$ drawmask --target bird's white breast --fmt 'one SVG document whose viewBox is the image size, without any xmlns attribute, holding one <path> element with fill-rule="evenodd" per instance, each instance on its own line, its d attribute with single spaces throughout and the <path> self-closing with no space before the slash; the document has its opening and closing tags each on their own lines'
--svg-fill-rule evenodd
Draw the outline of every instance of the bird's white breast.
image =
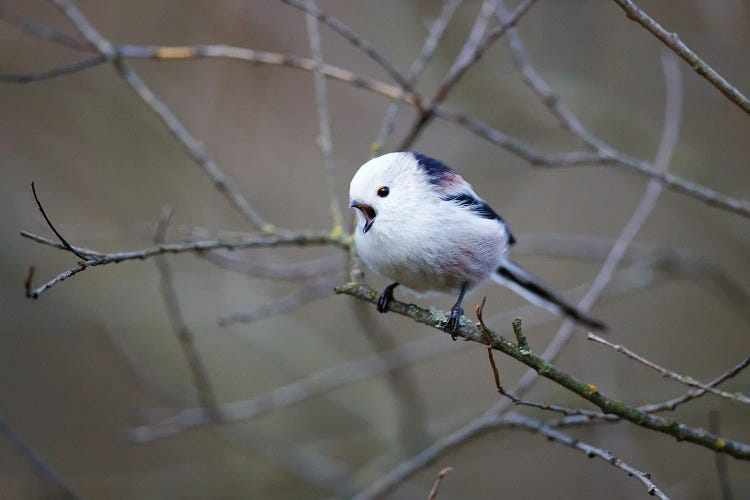
<svg viewBox="0 0 750 500">
<path fill-rule="evenodd" d="M 364 234 L 361 227 L 356 230 L 355 241 L 359 255 L 376 273 L 387 277 L 419 293 L 430 291 L 455 292 L 466 282 L 471 287 L 487 278 L 498 266 L 507 251 L 507 235 L 504 225 L 496 220 L 481 218 L 455 205 L 444 202 L 439 204 L 428 204 L 416 211 L 403 212 L 400 216 L 378 216 L 371 230 Z"/>
</svg>

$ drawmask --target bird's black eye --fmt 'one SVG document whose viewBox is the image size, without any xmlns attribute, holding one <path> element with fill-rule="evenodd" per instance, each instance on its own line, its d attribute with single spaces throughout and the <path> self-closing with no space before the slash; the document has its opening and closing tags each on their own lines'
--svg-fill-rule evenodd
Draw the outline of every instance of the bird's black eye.
<svg viewBox="0 0 750 500">
<path fill-rule="evenodd" d="M 388 187 L 386 186 L 382 186 L 378 188 L 377 193 L 378 196 L 383 198 L 388 196 L 390 191 Z"/>
</svg>

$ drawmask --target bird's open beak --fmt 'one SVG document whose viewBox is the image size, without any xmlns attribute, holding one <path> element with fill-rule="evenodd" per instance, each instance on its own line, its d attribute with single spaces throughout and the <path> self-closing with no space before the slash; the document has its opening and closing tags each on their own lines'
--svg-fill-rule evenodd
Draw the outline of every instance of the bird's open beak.
<svg viewBox="0 0 750 500">
<path fill-rule="evenodd" d="M 363 233 L 367 233 L 371 228 L 374 222 L 374 220 L 377 214 L 373 207 L 369 205 L 361 203 L 355 200 L 350 203 L 350 207 L 355 208 L 361 211 L 365 218 L 366 222 L 363 228 Z"/>
</svg>

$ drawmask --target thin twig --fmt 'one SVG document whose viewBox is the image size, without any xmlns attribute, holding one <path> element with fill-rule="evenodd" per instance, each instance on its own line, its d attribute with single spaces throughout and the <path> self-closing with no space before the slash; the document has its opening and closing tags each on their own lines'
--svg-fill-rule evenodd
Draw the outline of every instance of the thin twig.
<svg viewBox="0 0 750 500">
<path fill-rule="evenodd" d="M 715 460 L 720 491 L 722 500 L 733 500 L 733 496 L 731 482 L 729 477 L 728 464 L 725 456 L 721 454 L 715 454 Z M 720 413 L 716 410 L 711 410 L 709 413 L 709 422 L 708 427 L 711 433 L 720 433 Z"/>
<path fill-rule="evenodd" d="M 121 76 L 144 102 L 161 120 L 173 136 L 186 150 L 195 163 L 199 165 L 210 178 L 217 189 L 224 194 L 235 207 L 259 229 L 268 231 L 271 227 L 260 214 L 251 205 L 222 169 L 211 159 L 202 144 L 193 136 L 188 131 L 168 106 L 156 96 L 153 92 L 127 64 L 121 60 L 118 50 L 92 26 L 80 10 L 69 0 L 49 0 L 59 8 L 89 42 L 94 45 L 101 56 L 108 60 L 112 60 L 115 68 Z"/>
<path fill-rule="evenodd" d="M 385 70 L 401 88 L 411 93 L 417 95 L 413 88 L 401 72 L 383 55 L 369 42 L 365 40 L 361 37 L 345 24 L 336 18 L 325 13 L 316 6 L 310 6 L 306 0 L 282 0 L 282 2 L 315 17 L 322 22 L 341 35 L 353 45 L 362 51 Z M 420 108 L 419 101 L 417 98 L 416 106 Z"/>
<path fill-rule="evenodd" d="M 483 334 L 486 340 L 486 344 L 489 361 L 492 371 L 497 391 L 501 394 L 505 394 L 505 391 L 501 384 L 499 374 L 493 354 L 492 344 L 489 332 L 484 322 L 482 315 L 486 300 L 485 296 L 481 302 L 482 303 L 476 306 L 476 315 L 478 319 L 478 327 Z"/>
<path fill-rule="evenodd" d="M 2 416 L 0 418 L 0 433 L 8 440 L 18 453 L 28 461 L 37 476 L 56 489 L 55 494 L 55 498 L 60 498 L 66 500 L 71 500 L 81 498 L 65 482 L 63 478 L 31 448 L 9 425 Z"/>
<path fill-rule="evenodd" d="M 48 0 L 53 4 L 69 19 L 79 32 L 98 52 L 109 60 L 113 59 L 115 55 L 115 50 L 111 42 L 102 36 L 93 26 L 71 0 Z"/>
<path fill-rule="evenodd" d="M 540 421 L 514 414 L 494 416 L 487 415 L 474 421 L 471 426 L 466 426 L 440 439 L 411 459 L 400 464 L 381 477 L 355 496 L 354 500 L 367 500 L 384 496 L 390 492 L 412 474 L 432 462 L 443 453 L 481 434 L 501 428 L 520 428 L 542 434 L 548 438 L 579 450 L 592 457 L 599 457 L 616 467 L 635 477 L 645 485 L 648 492 L 661 498 L 668 498 L 651 480 L 650 475 L 622 461 L 611 453 L 566 435 L 545 424 Z"/>
<path fill-rule="evenodd" d="M 98 53 L 97 55 L 88 57 L 70 64 L 57 67 L 39 73 L 25 74 L 0 74 L 0 82 L 19 83 L 19 84 L 28 83 L 51 79 L 80 72 L 85 70 L 102 64 L 106 62 L 106 58 Z"/>
<path fill-rule="evenodd" d="M 742 393 L 730 393 L 714 388 L 707 384 L 702 383 L 689 376 L 682 375 L 667 369 L 641 356 L 620 344 L 615 344 L 604 339 L 592 333 L 588 333 L 587 338 L 591 340 L 609 347 L 614 350 L 623 354 L 629 358 L 660 373 L 664 377 L 674 380 L 686 385 L 700 389 L 730 400 L 750 404 L 750 398 Z"/>
<path fill-rule="evenodd" d="M 689 64 L 696 72 L 707 80 L 730 100 L 742 109 L 745 113 L 750 114 L 750 100 L 746 97 L 681 41 L 676 33 L 667 31 L 658 23 L 630 0 L 614 0 L 624 10 L 629 18 L 642 26 L 656 37 L 667 47 Z"/>
<path fill-rule="evenodd" d="M 309 41 L 312 57 L 316 64 L 314 75 L 315 99 L 319 122 L 319 135 L 318 142 L 323 155 L 324 169 L 330 200 L 330 211 L 332 218 L 334 230 L 342 230 L 342 214 L 336 188 L 331 128 L 331 120 L 327 96 L 325 76 L 319 69 L 323 64 L 322 47 L 318 23 L 318 19 L 315 15 L 308 13 L 306 20 Z M 308 12 L 319 11 L 316 0 L 305 0 Z"/>
<path fill-rule="evenodd" d="M 478 320 L 477 326 L 484 336 L 486 343 L 490 365 L 492 370 L 496 387 L 498 393 L 508 398 L 516 405 L 526 406 L 548 411 L 561 413 L 567 416 L 579 415 L 592 417 L 598 413 L 588 410 L 567 408 L 558 405 L 521 399 L 513 394 L 506 391 L 502 386 L 500 382 L 499 374 L 493 354 L 493 350 L 489 330 L 485 324 L 483 317 L 483 312 L 486 300 L 486 296 L 480 304 L 476 306 L 476 313 Z M 513 330 L 516 336 L 519 352 L 530 353 L 530 348 L 526 339 L 522 332 L 521 318 L 517 317 L 513 322 Z"/>
<path fill-rule="evenodd" d="M 549 439 L 581 451 L 591 458 L 596 457 L 600 458 L 611 465 L 625 472 L 630 476 L 635 477 L 645 485 L 649 494 L 661 499 L 666 499 L 670 498 L 654 484 L 651 479 L 651 475 L 636 468 L 628 464 L 610 452 L 594 446 L 567 435 L 536 420 L 516 415 L 509 415 L 505 417 L 503 424 L 516 426 L 524 429 L 537 432 L 545 436 Z"/>
<path fill-rule="evenodd" d="M 333 288 L 337 281 L 332 277 L 318 277 L 299 284 L 289 293 L 281 297 L 275 297 L 270 301 L 249 312 L 235 313 L 218 319 L 219 326 L 229 326 L 237 324 L 249 324 L 266 318 L 280 315 L 298 308 L 303 305 L 331 296 Z"/>
<path fill-rule="evenodd" d="M 656 403 L 639 407 L 644 411 L 648 412 L 673 411 L 679 406 L 702 396 L 708 391 L 704 389 L 689 390 L 686 394 L 660 403 Z M 734 377 L 747 368 L 750 364 L 750 356 L 748 356 L 737 365 L 731 368 L 706 384 L 705 385 L 712 388 L 717 386 L 727 380 Z"/>
<path fill-rule="evenodd" d="M 470 43 L 466 52 L 462 51 L 451 68 L 427 106 L 421 111 L 419 116 L 407 134 L 399 149 L 404 150 L 409 149 L 423 129 L 429 122 L 435 114 L 435 107 L 443 102 L 458 81 L 463 77 L 467 70 L 481 58 L 484 53 L 494 42 L 505 34 L 509 28 L 515 26 L 536 0 L 523 0 L 514 10 L 507 22 L 500 25 L 491 30 L 489 34 L 477 44 Z M 484 2 L 474 26 L 483 22 L 482 18 L 491 16 L 494 8 L 494 0 Z M 493 7 L 490 11 L 489 7 Z"/>
<path fill-rule="evenodd" d="M 37 195 L 35 188 L 35 184 L 33 181 L 31 184 L 32 192 L 38 208 L 41 213 L 47 224 L 57 237 L 65 248 L 67 250 L 83 260 L 87 260 L 87 256 L 77 252 L 66 240 L 57 230 L 50 220 L 45 211 Z"/>
<path fill-rule="evenodd" d="M 438 474 L 428 495 L 428 500 L 435 500 L 437 496 L 439 486 L 443 478 L 448 474 L 453 471 L 453 467 L 448 466 L 442 469 Z"/>
<path fill-rule="evenodd" d="M 186 150 L 193 161 L 200 166 L 209 177 L 216 188 L 258 229 L 265 231 L 269 231 L 273 228 L 258 211 L 251 206 L 249 202 L 229 177 L 209 155 L 205 148 L 186 128 L 170 108 L 156 96 L 153 92 L 129 66 L 119 60 L 115 62 L 115 67 L 121 76 L 144 102 L 160 119 L 172 135 Z"/>
<path fill-rule="evenodd" d="M 89 52 L 96 49 L 90 43 L 64 33 L 59 32 L 48 27 L 33 23 L 16 13 L 0 7 L 0 19 L 26 33 L 41 39 L 46 40 L 76 50 Z"/>
<path fill-rule="evenodd" d="M 173 281 L 173 274 L 169 264 L 164 256 L 156 256 L 155 261 L 160 278 L 160 291 L 171 326 L 179 342 L 192 376 L 194 385 L 197 393 L 200 406 L 207 412 L 210 420 L 217 422 L 221 420 L 221 415 L 219 411 L 215 394 L 205 367 L 195 344 L 194 335 L 186 324 Z M 173 211 L 168 207 L 164 207 L 154 237 L 154 244 L 158 245 L 164 243 L 166 233 Z"/>
<path fill-rule="evenodd" d="M 38 287 L 31 292 L 32 298 L 37 298 L 48 289 L 62 281 L 91 267 L 116 263 L 133 260 L 140 260 L 170 253 L 199 252 L 218 249 L 238 249 L 286 246 L 336 246 L 346 249 L 349 244 L 348 239 L 328 233 L 307 231 L 305 232 L 286 232 L 278 234 L 266 234 L 255 237 L 245 237 L 232 240 L 205 240 L 180 243 L 167 243 L 156 245 L 147 249 L 106 254 L 97 252 L 94 256 L 83 256 L 85 260 L 78 262 L 77 266 L 64 271 L 51 280 Z M 41 237 L 25 232 L 21 232 L 22 236 L 39 241 Z"/>
<path fill-rule="evenodd" d="M 225 403 L 220 406 L 224 420 L 228 422 L 249 420 L 265 415 L 344 386 L 372 379 L 382 374 L 408 367 L 450 352 L 454 352 L 462 345 L 454 343 L 449 344 L 435 343 L 431 337 L 409 343 L 381 353 L 374 354 L 358 360 L 325 369 L 307 377 L 276 388 L 267 393 L 257 395 L 249 399 Z M 169 417 L 131 429 L 129 434 L 131 439 L 138 442 L 143 442 L 170 436 L 186 429 L 206 424 L 207 420 L 199 408 L 186 408 Z"/>
<path fill-rule="evenodd" d="M 483 40 L 495 7 L 496 0 L 483 0 L 472 27 L 462 48 L 448 72 L 450 74 L 472 57 L 473 54 L 478 50 Z M 429 122 L 434 114 L 433 107 L 443 101 L 433 98 L 430 102 L 425 110 L 417 117 L 410 130 L 405 137 L 398 149 L 401 151 L 409 150 L 421 131 Z M 450 89 L 447 89 L 446 96 Z M 444 83 L 440 86 L 443 87 Z"/>
<path fill-rule="evenodd" d="M 26 298 L 32 298 L 32 289 L 33 277 L 35 273 L 35 266 L 32 264 L 30 264 L 28 270 L 26 279 L 24 281 L 24 286 L 25 294 Z"/>
<path fill-rule="evenodd" d="M 326 275 L 336 274 L 344 270 L 344 261 L 341 255 L 334 255 L 298 262 L 280 262 L 273 257 L 263 258 L 258 256 L 238 258 L 226 252 L 220 253 L 216 251 L 197 254 L 199 257 L 219 268 L 253 277 L 277 280 L 306 280 Z"/>
<path fill-rule="evenodd" d="M 639 406 L 638 409 L 647 413 L 654 413 L 668 411 L 674 411 L 677 407 L 704 395 L 708 391 L 700 389 L 693 389 L 678 397 L 658 403 L 653 403 Z M 574 416 L 553 421 L 545 422 L 551 426 L 563 426 L 587 424 L 596 421 L 617 422 L 622 419 L 614 415 L 601 413 L 596 413 L 591 415 Z M 715 387 L 727 380 L 735 376 L 750 365 L 750 357 L 747 357 L 740 363 L 706 384 L 708 387 Z"/>
<path fill-rule="evenodd" d="M 410 84 L 414 85 L 435 53 L 439 43 L 443 36 L 447 27 L 463 0 L 445 0 L 441 13 L 432 24 L 426 37 L 419 55 L 412 64 L 407 74 L 407 80 Z M 396 120 L 402 101 L 398 99 L 392 99 L 387 110 L 377 137 L 371 147 L 371 152 L 375 155 L 380 154 L 386 141 L 390 136 L 395 126 Z"/>
</svg>

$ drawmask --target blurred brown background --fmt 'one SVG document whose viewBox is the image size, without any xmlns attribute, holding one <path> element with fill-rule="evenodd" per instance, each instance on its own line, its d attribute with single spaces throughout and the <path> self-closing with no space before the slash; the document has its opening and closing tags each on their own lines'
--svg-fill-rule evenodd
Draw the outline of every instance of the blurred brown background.
<svg viewBox="0 0 750 500">
<path fill-rule="evenodd" d="M 387 376 L 352 385 L 249 422 L 193 430 L 150 443 L 132 444 L 125 438 L 137 408 L 182 408 L 196 405 L 190 376 L 164 310 L 153 261 L 90 269 L 33 301 L 24 298 L 22 285 L 29 263 L 37 264 L 37 283 L 76 263 L 72 256 L 20 238 L 19 229 L 49 235 L 28 187 L 33 179 L 49 214 L 70 242 L 108 252 L 150 246 L 149 228 L 166 203 L 175 209 L 174 223 L 232 230 L 251 230 L 109 65 L 50 81 L 0 87 L 0 218 L 3 230 L 0 308 L 0 410 L 8 425 L 78 493 L 87 498 L 325 498 L 337 493 L 311 481 L 280 457 L 285 445 L 326 455 L 360 488 L 432 440 L 472 419 L 497 401 L 484 349 L 472 344 L 398 374 L 399 398 Z M 326 229 L 330 225 L 311 73 L 218 60 L 184 62 L 132 61 L 133 67 L 172 108 L 262 213 L 282 227 Z M 295 285 L 224 272 L 190 254 L 170 257 L 181 302 L 221 403 L 240 400 L 374 352 L 355 315 L 368 313 L 375 329 L 398 344 L 428 337 L 441 344 L 451 339 L 395 315 L 378 315 L 346 296 L 329 297 L 286 314 L 244 326 L 218 327 L 217 317 L 251 309 L 292 291 Z M 592 131 L 627 153 L 652 161 L 661 133 L 665 92 L 657 41 L 608 1 L 540 0 L 521 22 L 521 34 L 539 71 Z M 616 237 L 646 187 L 644 179 L 608 166 L 543 171 L 451 124 L 436 120 L 413 147 L 455 166 L 510 224 L 520 241 L 526 233 L 556 233 Z M 552 492 L 559 498 L 628 498 L 645 494 L 641 484 L 606 464 L 521 430 L 488 434 L 442 457 L 393 494 L 393 498 L 425 497 L 438 470 L 450 464 L 456 470 L 443 481 L 439 498 L 539 498 Z M 671 279 L 594 308 L 612 326 L 611 338 L 675 370 L 708 381 L 749 354 L 748 312 L 705 281 Z M 77 4 L 101 33 L 116 42 L 153 45 L 219 43 L 310 56 L 303 14 L 276 1 L 81 1 Z M 750 198 L 750 118 L 681 62 L 685 91 L 681 137 L 669 171 L 736 197 Z M 459 85 L 447 102 L 549 153 L 579 148 L 522 82 L 501 39 Z M 746 286 L 750 280 L 750 221 L 667 191 L 636 240 L 697 251 Z M 643 1 L 641 6 L 693 48 L 741 91 L 750 92 L 750 6 L 739 0 Z M 652 474 L 655 482 L 674 498 L 712 498 L 719 494 L 712 452 L 624 424 L 570 431 Z M 347 23 L 405 70 L 411 64 L 442 1 L 319 1 L 322 8 Z M 559 366 L 633 404 L 657 401 L 683 393 L 685 388 L 585 339 L 581 331 L 559 360 Z M 368 157 L 387 105 L 387 99 L 337 82 L 328 83 L 339 194 L 345 200 L 350 177 Z M 76 60 L 79 55 L 0 23 L 0 73 L 36 72 Z M 417 88 L 430 96 L 460 50 L 481 2 L 473 0 L 463 4 Z M 0 436 L 0 497 L 35 498 L 51 493 L 6 439 Z M 707 396 L 677 411 L 680 420 L 705 427 L 710 409 L 720 410 L 723 435 L 750 441 L 749 409 Z M 583 283 L 595 276 L 599 264 L 527 255 L 518 260 L 560 290 Z M 383 71 L 325 26 L 321 26 L 325 61 L 387 81 Z M 75 31 L 55 9 L 41 0 L 5 0 L 1 6 L 67 32 Z M 488 285 L 469 298 L 467 311 L 486 293 L 489 313 L 500 313 L 524 302 L 510 292 Z M 533 391 L 532 398 L 574 406 L 583 402 L 544 380 Z M 749 464 L 730 459 L 730 474 L 736 494 L 750 490 Z M 533 348 L 541 351 L 560 323 L 558 319 L 526 330 Z M 520 364 L 497 356 L 507 386 L 524 371 Z M 399 141 L 415 114 L 404 107 L 389 148 Z M 335 252 L 316 249 L 275 251 L 293 260 Z M 725 385 L 728 391 L 750 391 L 748 373 Z M 444 297 L 418 301 L 446 308 L 453 301 Z M 419 432 L 403 433 L 403 412 Z M 374 287 L 385 281 L 368 277 Z"/>
</svg>

